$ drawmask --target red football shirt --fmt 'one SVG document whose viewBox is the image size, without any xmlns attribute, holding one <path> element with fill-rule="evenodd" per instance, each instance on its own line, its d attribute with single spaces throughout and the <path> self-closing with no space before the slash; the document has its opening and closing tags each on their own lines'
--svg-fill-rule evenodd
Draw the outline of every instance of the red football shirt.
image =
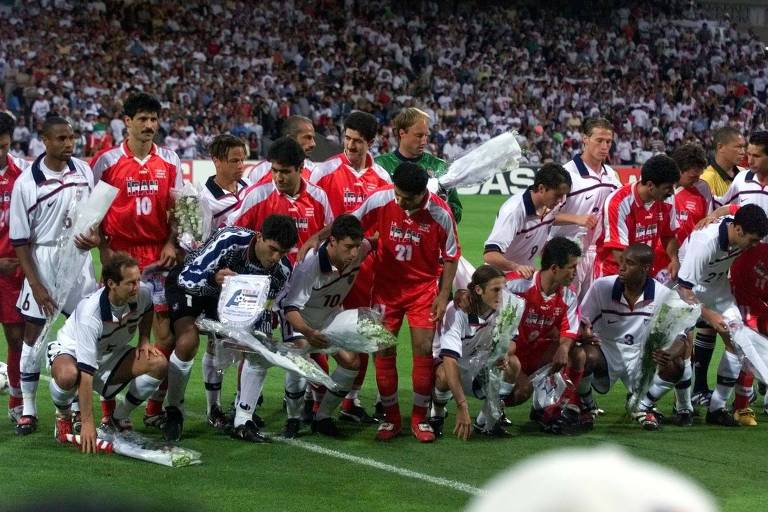
<svg viewBox="0 0 768 512">
<path fill-rule="evenodd" d="M 348 158 L 342 153 L 316 166 L 311 175 L 309 181 L 323 189 L 327 194 L 333 211 L 336 216 L 356 210 L 375 190 L 391 184 L 391 179 L 386 170 L 374 162 L 370 154 L 366 155 L 365 169 L 359 173 L 351 167 Z"/>
<path fill-rule="evenodd" d="M 4 171 L 0 176 L 0 258 L 16 258 L 16 254 L 14 249 L 10 242 L 9 233 L 10 211 L 12 190 L 17 179 L 27 165 L 25 161 L 17 160 L 8 153 L 6 163 L 6 167 Z"/>
<path fill-rule="evenodd" d="M 563 337 L 575 339 L 578 334 L 577 298 L 569 288 L 561 288 L 551 295 L 545 296 L 541 288 L 541 278 L 540 273 L 536 272 L 532 279 L 516 278 L 507 283 L 508 290 L 525 299 L 525 310 L 522 316 L 522 320 L 518 328 L 517 349 L 523 349 L 529 344 L 535 343 L 539 338 L 556 339 Z"/>
<path fill-rule="evenodd" d="M 171 188 L 183 188 L 182 172 L 180 160 L 175 152 L 166 148 L 160 148 L 153 144 L 151 152 L 144 160 L 140 160 L 132 154 L 126 142 L 95 156 L 90 164 L 94 173 L 94 182 L 101 180 L 119 189 L 118 193 L 102 223 L 103 232 L 120 246 L 164 243 L 169 237 L 169 210 L 172 204 Z"/>
<path fill-rule="evenodd" d="M 732 291 L 746 323 L 754 328 L 762 327 L 763 332 L 768 324 L 768 244 L 761 243 L 742 254 L 735 259 L 730 270 L 730 279 Z"/>
<path fill-rule="evenodd" d="M 674 208 L 678 227 L 675 234 L 681 247 L 683 243 L 693 231 L 697 223 L 704 218 L 712 211 L 713 203 L 713 198 L 708 185 L 705 181 L 699 180 L 690 187 L 677 189 L 673 198 L 667 199 L 668 204 L 674 201 Z M 656 246 L 655 263 L 659 268 L 665 268 L 669 263 L 669 259 L 663 246 L 660 241 Z"/>
<path fill-rule="evenodd" d="M 247 178 L 252 183 L 256 185 L 266 184 L 272 181 L 272 175 L 271 171 L 272 167 L 271 162 L 264 160 L 265 161 L 260 161 L 249 170 Z M 301 175 L 302 179 L 309 181 L 311 173 L 311 168 L 315 165 L 310 161 L 305 159 L 305 164 L 302 170 Z"/>
</svg>

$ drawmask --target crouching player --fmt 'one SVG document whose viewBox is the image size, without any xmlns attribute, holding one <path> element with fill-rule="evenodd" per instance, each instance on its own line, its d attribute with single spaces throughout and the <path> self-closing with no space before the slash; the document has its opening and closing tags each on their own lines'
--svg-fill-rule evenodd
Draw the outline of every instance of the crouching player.
<svg viewBox="0 0 768 512">
<path fill-rule="evenodd" d="M 505 277 L 503 272 L 490 265 L 482 265 L 473 274 L 468 287 L 468 299 L 459 306 L 454 303 L 449 304 L 442 322 L 434 337 L 433 352 L 436 366 L 432 413 L 429 422 L 438 437 L 442 435 L 446 406 L 452 395 L 456 402 L 457 410 L 454 432 L 459 439 L 467 440 L 473 431 L 468 408 L 467 395 L 485 400 L 481 386 L 473 376 L 466 363 L 476 352 L 479 346 L 488 341 L 492 333 L 497 309 L 500 303 L 505 285 Z M 509 393 L 520 369 L 518 359 L 505 357 L 497 362 L 504 370 L 502 389 Z M 508 436 L 500 421 L 483 432 L 495 436 Z"/>
<path fill-rule="evenodd" d="M 66 435 L 72 433 L 71 404 L 77 393 L 81 406 L 81 438 L 82 452 L 96 452 L 96 429 L 93 415 L 92 394 L 95 389 L 104 399 L 113 399 L 127 384 L 128 388 L 125 399 L 115 410 L 109 425 L 119 431 L 131 429 L 130 413 L 156 390 L 166 375 L 167 363 L 165 356 L 150 343 L 150 335 L 153 319 L 153 304 L 150 290 L 140 284 L 140 273 L 137 261 L 125 253 L 116 252 L 103 268 L 102 277 L 105 286 L 83 299 L 58 333 L 57 339 L 48 345 L 48 357 L 51 368 L 50 392 L 56 409 L 55 439 L 60 442 L 66 442 Z M 139 343 L 135 348 L 129 345 L 137 328 L 139 332 Z"/>
<path fill-rule="evenodd" d="M 307 343 L 313 347 L 324 348 L 328 346 L 328 340 L 324 338 L 319 329 L 328 324 L 335 314 L 341 311 L 341 305 L 353 286 L 362 262 L 372 251 L 371 241 L 363 238 L 362 223 L 353 215 L 345 214 L 336 218 L 331 226 L 330 237 L 316 250 L 310 251 L 301 263 L 297 265 L 279 301 L 282 312 L 281 322 L 284 341 L 302 346 Z M 338 391 L 328 390 L 324 395 L 312 422 L 312 431 L 331 437 L 339 437 L 340 433 L 331 417 L 333 410 L 339 405 L 353 385 L 360 366 L 360 359 L 358 354 L 341 350 L 332 354 L 338 365 L 331 376 L 339 387 Z M 298 418 L 289 418 L 284 434 L 287 437 L 296 437 L 301 423 Z"/>
<path fill-rule="evenodd" d="M 648 325 L 653 315 L 673 292 L 659 282 L 650 277 L 654 261 L 654 250 L 644 243 L 636 243 L 629 246 L 621 256 L 618 276 L 607 276 L 597 279 L 587 292 L 581 305 L 581 314 L 583 345 L 586 356 L 585 376 L 579 389 L 581 401 L 585 411 L 595 410 L 590 387 L 605 395 L 617 380 L 621 379 L 630 392 L 634 391 L 641 373 L 644 347 L 649 330 Z M 691 426 L 693 414 L 690 398 L 684 391 L 690 384 L 691 367 L 685 364 L 685 336 L 679 336 L 669 349 L 656 351 L 652 356 L 658 367 L 648 392 L 641 400 L 636 419 L 645 430 L 658 430 L 659 424 L 655 403 L 665 394 L 674 387 L 679 390 L 676 421 L 681 426 Z"/>
</svg>

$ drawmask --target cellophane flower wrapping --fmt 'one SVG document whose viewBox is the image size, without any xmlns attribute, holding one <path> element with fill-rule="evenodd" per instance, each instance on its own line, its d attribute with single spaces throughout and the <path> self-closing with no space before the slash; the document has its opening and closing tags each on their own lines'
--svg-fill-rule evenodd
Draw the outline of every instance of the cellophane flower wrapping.
<svg viewBox="0 0 768 512">
<path fill-rule="evenodd" d="M 113 452 L 125 456 L 145 461 L 170 467 L 183 467 L 202 463 L 200 452 L 178 446 L 159 443 L 149 439 L 134 431 L 117 432 L 106 428 L 99 428 L 98 433 L 99 440 L 110 443 Z"/>
<path fill-rule="evenodd" d="M 768 338 L 762 335 L 740 322 L 732 322 L 729 322 L 729 329 L 733 344 L 737 350 L 738 355 L 743 356 L 747 361 L 751 370 L 752 370 L 761 382 L 768 382 Z"/>
<path fill-rule="evenodd" d="M 325 349 L 311 349 L 312 352 L 325 352 L 330 353 L 342 350 L 358 353 L 374 353 L 395 346 L 398 339 L 382 325 L 380 313 L 369 308 L 360 308 L 341 311 L 332 317 L 330 321 L 320 330 L 331 345 Z"/>
<path fill-rule="evenodd" d="M 182 189 L 175 189 L 171 190 L 174 201 L 172 213 L 177 225 L 178 234 L 177 239 L 181 248 L 188 252 L 198 249 L 210 234 L 212 219 L 210 213 L 206 211 L 204 203 L 200 201 L 199 192 L 192 183 L 186 182 Z"/>
<path fill-rule="evenodd" d="M 232 327 L 248 330 L 258 321 L 263 314 L 271 314 L 267 307 L 269 300 L 268 296 L 271 282 L 270 276 L 240 274 L 242 275 L 225 276 L 217 307 L 219 318 L 222 324 Z"/>
<path fill-rule="evenodd" d="M 440 185 L 446 189 L 461 188 L 480 185 L 498 173 L 514 170 L 519 167 L 519 162 L 523 155 L 515 132 L 506 132 L 490 139 L 476 148 L 468 152 L 451 163 L 446 173 L 438 179 Z"/>
<path fill-rule="evenodd" d="M 561 405 L 563 395 L 570 383 L 563 376 L 562 371 L 554 373 L 551 372 L 552 364 L 547 364 L 535 372 L 529 377 L 533 388 L 532 405 L 534 409 L 542 411 L 549 407 Z"/>
</svg>

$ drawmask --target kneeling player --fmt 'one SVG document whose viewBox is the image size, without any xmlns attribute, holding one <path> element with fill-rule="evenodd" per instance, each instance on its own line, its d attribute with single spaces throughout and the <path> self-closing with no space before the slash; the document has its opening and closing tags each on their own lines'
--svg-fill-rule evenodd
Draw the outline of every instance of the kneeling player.
<svg viewBox="0 0 768 512">
<path fill-rule="evenodd" d="M 77 392 L 81 406 L 81 434 L 82 452 L 96 452 L 96 429 L 93 415 L 92 394 L 94 390 L 106 399 L 112 399 L 128 384 L 125 401 L 116 408 L 111 419 L 111 426 L 117 430 L 131 430 L 130 413 L 156 390 L 166 375 L 167 362 L 163 354 L 149 343 L 153 317 L 153 305 L 150 291 L 141 285 L 138 263 L 126 253 L 116 252 L 103 269 L 101 276 L 106 286 L 83 299 L 58 333 L 57 339 L 48 345 L 48 356 L 51 367 L 50 393 L 56 408 L 56 422 L 55 439 L 60 442 L 66 442 L 66 435 L 72 432 L 70 408 Z M 136 348 L 128 345 L 138 327 L 139 341 Z"/>
<path fill-rule="evenodd" d="M 586 410 L 595 409 L 591 395 L 590 384 L 597 392 L 605 395 L 617 380 L 621 379 L 630 392 L 637 392 L 636 386 L 642 369 L 641 364 L 648 331 L 647 324 L 652 316 L 673 292 L 659 282 L 650 277 L 654 259 L 653 249 L 643 243 L 634 243 L 625 250 L 620 261 L 618 276 L 607 276 L 597 279 L 589 289 L 581 305 L 581 317 L 584 339 L 592 342 L 583 344 L 587 359 L 585 375 L 580 391 L 582 403 Z M 690 384 L 691 372 L 690 364 L 684 364 L 685 352 L 685 336 L 680 336 L 669 349 L 656 351 L 653 356 L 657 370 L 647 394 L 640 400 L 640 412 L 635 417 L 645 430 L 657 430 L 660 424 L 654 404 L 674 386 L 682 390 Z M 689 397 L 685 400 L 686 394 L 680 393 L 677 409 L 677 422 L 682 426 L 691 425 L 693 413 Z"/>
<path fill-rule="evenodd" d="M 460 439 L 467 440 L 471 434 L 472 428 L 466 396 L 473 396 L 480 399 L 486 399 L 466 363 L 475 353 L 480 343 L 489 339 L 505 285 L 504 273 L 491 265 L 482 265 L 473 273 L 471 281 L 468 286 L 469 299 L 461 308 L 454 303 L 449 304 L 445 315 L 435 336 L 433 344 L 433 353 L 436 365 L 432 415 L 429 421 L 437 436 L 442 435 L 446 406 L 452 395 L 457 405 L 456 421 L 454 432 Z M 519 363 L 517 359 L 505 357 L 497 363 L 504 368 L 504 382 L 501 387 L 509 392 L 519 373 Z M 508 435 L 499 421 L 484 431 L 488 434 L 501 436 Z"/>
</svg>

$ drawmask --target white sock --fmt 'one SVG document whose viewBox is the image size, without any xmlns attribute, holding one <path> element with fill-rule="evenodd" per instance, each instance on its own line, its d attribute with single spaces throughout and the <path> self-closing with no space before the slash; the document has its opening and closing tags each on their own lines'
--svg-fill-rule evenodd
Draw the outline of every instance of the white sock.
<svg viewBox="0 0 768 512">
<path fill-rule="evenodd" d="M 656 402 L 674 386 L 674 383 L 663 380 L 657 373 L 655 373 L 652 382 L 645 396 L 640 399 L 640 411 L 646 411 L 650 410 L 655 406 Z"/>
<path fill-rule="evenodd" d="M 316 420 L 320 420 L 331 416 L 331 414 L 347 395 L 347 391 L 352 386 L 359 370 L 352 370 L 337 366 L 331 376 L 332 380 L 338 384 L 340 390 L 334 392 L 329 390 L 326 392 L 316 414 Z"/>
<path fill-rule="evenodd" d="M 64 390 L 60 388 L 53 378 L 49 382 L 49 388 L 52 400 L 57 410 L 57 413 L 62 416 L 70 413 L 72 403 L 77 391 L 76 386 L 69 390 Z"/>
<path fill-rule="evenodd" d="M 36 403 L 36 394 L 40 376 L 40 365 L 34 356 L 34 348 L 25 342 L 22 347 L 22 351 L 20 361 L 21 387 L 23 402 L 23 415 L 30 416 L 37 416 Z"/>
<path fill-rule="evenodd" d="M 237 427 L 244 424 L 248 421 L 252 421 L 252 416 L 263 387 L 267 372 L 266 368 L 246 358 L 242 364 L 240 384 L 240 390 L 236 399 L 236 414 L 234 420 L 234 426 Z"/>
<path fill-rule="evenodd" d="M 742 366 L 739 357 L 735 354 L 725 351 L 719 363 L 717 374 L 717 383 L 713 392 L 710 403 L 709 410 L 713 412 L 724 408 L 732 393 Z"/>
<path fill-rule="evenodd" d="M 78 397 L 76 393 L 75 396 L 71 405 L 71 408 L 72 412 L 80 412 L 80 405 Z"/>
<path fill-rule="evenodd" d="M 676 409 L 679 411 L 684 410 L 693 411 L 693 407 L 691 401 L 692 380 L 693 372 L 690 358 L 683 360 L 683 374 L 675 386 Z"/>
<path fill-rule="evenodd" d="M 113 415 L 114 419 L 125 419 L 129 417 L 131 412 L 140 405 L 153 394 L 156 389 L 160 386 L 162 379 L 158 379 L 148 374 L 143 374 L 133 379 L 130 383 L 124 400 L 119 403 L 115 408 Z"/>
<path fill-rule="evenodd" d="M 221 388 L 223 377 L 223 373 L 217 368 L 218 362 L 214 355 L 205 352 L 203 356 L 202 363 L 203 378 L 205 389 L 207 405 L 207 411 L 209 414 L 213 405 L 220 405 Z"/>
<path fill-rule="evenodd" d="M 167 406 L 174 407 L 181 409 L 184 401 L 185 392 L 194 362 L 194 359 L 189 361 L 182 361 L 174 352 L 170 355 L 168 370 L 168 389 L 166 397 L 167 402 Z"/>
<path fill-rule="evenodd" d="M 444 417 L 447 404 L 453 396 L 451 390 L 442 391 L 435 387 L 433 390 L 432 401 L 432 405 L 430 413 L 430 417 Z"/>
<path fill-rule="evenodd" d="M 486 422 L 486 417 L 482 409 L 476 418 L 476 424 L 481 428 L 485 426 Z"/>
<path fill-rule="evenodd" d="M 285 388 L 286 410 L 288 418 L 300 418 L 304 402 L 304 396 L 307 385 L 306 379 L 292 372 L 286 372 L 285 377 Z M 329 393 L 324 393 L 320 395 L 320 403 L 322 403 L 323 396 Z"/>
</svg>

